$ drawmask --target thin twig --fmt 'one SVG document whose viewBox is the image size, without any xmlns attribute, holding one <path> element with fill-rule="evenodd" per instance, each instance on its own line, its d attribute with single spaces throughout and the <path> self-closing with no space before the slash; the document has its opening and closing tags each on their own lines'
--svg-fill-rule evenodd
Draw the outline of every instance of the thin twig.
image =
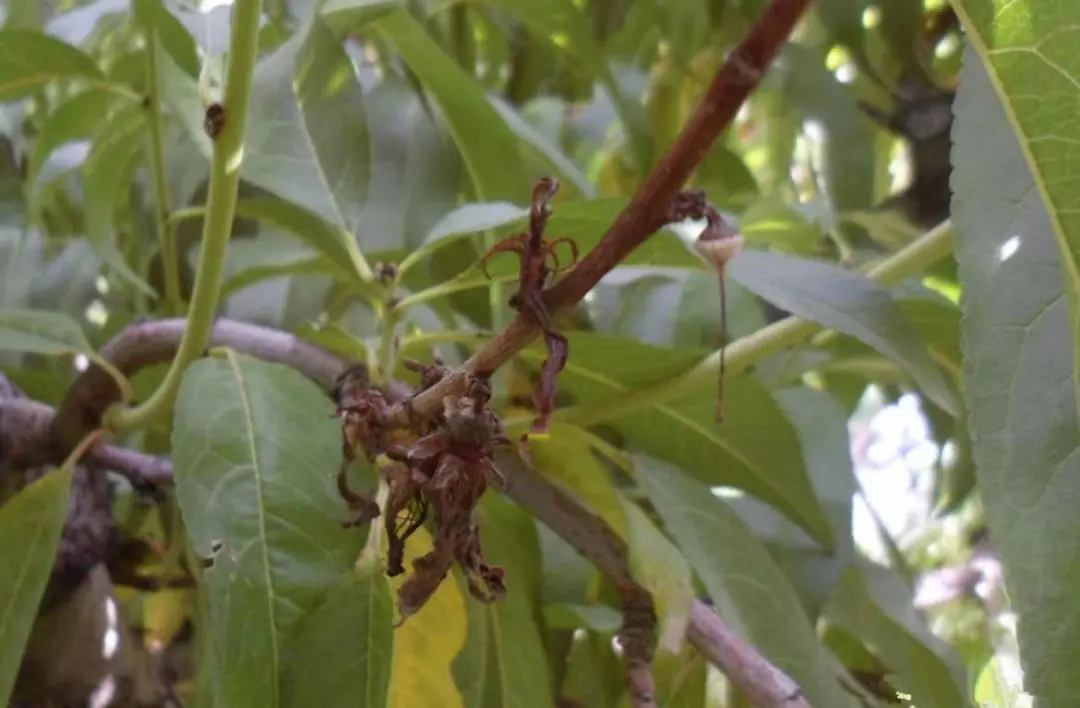
<svg viewBox="0 0 1080 708">
<path fill-rule="evenodd" d="M 687 636 L 691 643 L 700 650 L 711 664 L 720 668 L 739 689 L 748 696 L 757 708 L 810 708 L 798 685 L 778 668 L 762 656 L 748 643 L 729 628 L 713 610 L 700 601 L 694 601 Z"/>
</svg>

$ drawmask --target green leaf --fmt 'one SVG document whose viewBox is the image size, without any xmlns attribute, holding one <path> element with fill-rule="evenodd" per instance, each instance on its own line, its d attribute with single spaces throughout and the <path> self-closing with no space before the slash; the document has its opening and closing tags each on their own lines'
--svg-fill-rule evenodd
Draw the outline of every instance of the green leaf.
<svg viewBox="0 0 1080 708">
<path fill-rule="evenodd" d="M 241 169 L 243 178 L 281 199 L 261 197 L 238 203 L 238 213 L 271 220 L 309 242 L 361 285 L 355 240 L 363 215 L 363 195 L 367 192 L 371 166 L 365 101 L 350 61 L 326 24 L 317 18 L 256 66 L 251 102 L 252 119 L 245 138 L 245 155 Z M 208 160 L 213 148 L 202 126 L 203 107 L 196 82 L 167 57 L 161 57 L 166 100 L 188 135 Z"/>
<path fill-rule="evenodd" d="M 220 297 L 224 301 L 232 294 L 257 283 L 282 276 L 310 274 L 339 274 L 337 266 L 304 244 L 271 226 L 263 228 L 252 238 L 232 238 L 227 251 L 224 278 Z M 192 261 L 196 262 L 197 253 L 192 255 Z"/>
<path fill-rule="evenodd" d="M 85 79 L 93 83 L 105 84 L 105 78 L 93 60 L 77 48 L 45 34 L 29 30 L 7 29 L 0 31 L 0 101 L 8 101 L 25 97 L 40 89 L 41 85 L 53 81 L 69 79 Z"/>
<path fill-rule="evenodd" d="M 704 657 L 695 647 L 687 645 L 679 655 L 661 651 L 654 658 L 652 667 L 657 705 L 666 708 L 699 708 L 710 705 L 707 698 L 708 665 Z M 618 708 L 631 708 L 633 704 L 627 691 L 619 701 Z"/>
<path fill-rule="evenodd" d="M 580 428 L 552 421 L 549 429 L 550 435 L 545 437 L 537 437 L 529 439 L 529 454 L 533 469 L 569 492 L 588 509 L 599 516 L 618 534 L 625 539 L 628 532 L 627 523 L 619 496 L 609 473 L 594 455 L 589 434 Z"/>
<path fill-rule="evenodd" d="M 362 26 L 401 6 L 400 0 L 329 0 L 320 7 L 319 11 L 326 22 L 336 33 L 341 34 L 353 31 Z"/>
<path fill-rule="evenodd" d="M 587 605 L 564 603 L 545 604 L 544 613 L 546 623 L 549 628 L 564 628 L 573 629 L 584 627 L 596 632 L 613 633 L 619 629 L 622 623 L 622 616 L 619 611 L 607 605 L 601 604 L 591 604 Z"/>
<path fill-rule="evenodd" d="M 85 187 L 86 221 L 87 237 L 97 256 L 127 281 L 151 297 L 156 297 L 155 291 L 137 274 L 130 268 L 116 245 L 114 214 L 120 202 L 128 197 L 130 179 L 136 160 L 143 151 L 146 128 L 145 113 L 137 106 L 127 106 L 112 116 L 95 135 L 91 150 L 83 166 L 83 176 Z"/>
<path fill-rule="evenodd" d="M 182 381 L 176 405 L 172 443 L 178 500 L 195 552 L 214 563 L 203 575 L 209 593 L 218 689 L 230 705 L 282 705 L 282 660 L 293 651 L 293 633 L 299 619 L 319 605 L 328 590 L 337 584 L 356 558 L 362 538 L 340 526 L 347 512 L 332 479 L 340 461 L 340 435 L 327 416 L 333 405 L 319 388 L 293 369 L 246 358 L 229 351 L 225 359 L 203 359 L 190 366 Z"/>
<path fill-rule="evenodd" d="M 1075 373 L 1061 260 L 1050 219 L 1001 104 L 995 101 L 994 89 L 976 54 L 968 49 L 955 105 L 953 207 L 962 298 L 963 389 L 969 413 L 978 484 L 989 527 L 1009 579 L 1010 602 L 1022 619 L 1017 630 L 1026 687 L 1041 708 L 1073 706 L 1080 684 L 1068 668 L 1080 661 L 1080 599 L 1073 589 L 1080 586 L 1080 533 L 1072 500 L 1080 497 L 1080 422 L 1073 394 Z"/>
<path fill-rule="evenodd" d="M 92 349 L 79 325 L 66 315 L 54 311 L 19 309 L 0 309 L 0 351 L 21 352 L 54 355 L 89 353 Z"/>
<path fill-rule="evenodd" d="M 26 183 L 32 187 L 36 185 L 39 173 L 54 150 L 67 142 L 89 137 L 98 130 L 100 125 L 108 118 L 109 110 L 113 96 L 101 89 L 92 89 L 77 94 L 66 100 L 50 113 L 34 143 L 34 147 L 27 170 Z"/>
<path fill-rule="evenodd" d="M 191 76 L 198 76 L 201 65 L 197 43 L 192 35 L 184 25 L 165 5 L 166 0 L 137 0 L 133 4 L 134 16 L 142 25 L 152 31 L 154 37 L 181 69 Z M 186 13 L 187 9 L 183 7 L 174 8 L 178 14 Z"/>
<path fill-rule="evenodd" d="M 286 671 L 286 704 L 298 708 L 315 705 L 327 708 L 351 708 L 355 706 L 386 706 L 392 667 L 394 606 L 385 577 L 375 558 L 355 569 L 341 584 L 330 591 L 325 601 L 299 622 L 294 655 Z"/>
<path fill-rule="evenodd" d="M 1065 289 L 1068 296 L 1074 370 L 1080 370 L 1080 197 L 1075 188 L 1072 168 L 1080 158 L 1080 146 L 1067 126 L 1080 98 L 1080 67 L 1071 40 L 1080 15 L 1072 4 L 1026 2 L 1005 4 L 990 0 L 959 0 L 953 5 L 965 28 L 969 49 L 965 53 L 964 65 L 980 62 L 990 77 L 980 95 L 983 103 L 1000 102 L 1009 123 L 1001 128 L 1013 134 L 1047 212 L 1048 223 L 1057 243 L 1062 265 Z M 1080 405 L 1080 379 L 1074 379 L 1074 395 Z"/>
<path fill-rule="evenodd" d="M 482 88 L 451 59 L 431 37 L 419 22 L 404 10 L 398 10 L 372 23 L 380 33 L 390 40 L 419 81 L 436 99 L 469 173 L 479 199 L 485 201 L 517 201 L 532 193 L 529 178 L 541 175 L 527 175 L 521 168 L 522 159 L 517 138 L 488 101 Z"/>
<path fill-rule="evenodd" d="M 647 117 L 643 110 L 624 94 L 606 61 L 603 49 L 595 39 L 587 15 L 571 0 L 534 0 L 530 2 L 518 2 L 511 0 L 488 0 L 487 4 L 493 5 L 518 18 L 534 32 L 536 37 L 549 41 L 573 55 L 574 59 L 589 71 L 603 87 L 619 116 L 633 151 L 637 169 L 642 173 L 651 166 L 652 156 Z"/>
<path fill-rule="evenodd" d="M 555 202 L 545 233 L 547 239 L 572 238 L 576 244 L 580 255 L 584 255 L 599 243 L 627 201 L 622 198 L 601 198 L 584 201 Z M 665 229 L 656 233 L 644 244 L 629 255 L 620 265 L 647 265 L 653 267 L 670 267 L 702 269 L 706 267 L 703 260 L 687 248 L 678 236 L 670 230 Z M 454 277 L 408 299 L 410 304 L 442 297 L 449 293 L 485 287 L 491 282 L 480 268 L 478 259 Z M 516 279 L 518 271 L 517 259 L 507 254 L 502 254 L 489 262 L 489 271 L 493 278 Z M 423 250 L 424 257 L 431 258 L 434 253 L 471 235 L 470 231 L 456 231 L 445 235 Z M 527 216 L 521 218 L 505 222 L 495 229 L 500 238 L 527 230 Z M 564 266 L 569 253 L 569 246 L 560 246 L 558 252 Z"/>
<path fill-rule="evenodd" d="M 524 708 L 548 708 L 554 704 L 549 669 L 542 636 L 537 620 L 539 601 L 540 551 L 533 519 L 501 496 L 486 494 L 480 505 L 478 522 L 481 528 L 484 553 L 489 563 L 505 568 L 509 591 L 505 598 L 494 604 L 485 604 L 467 599 L 468 635 L 465 646 L 454 660 L 453 671 L 465 704 L 471 708 L 501 708 L 506 705 Z"/>
<path fill-rule="evenodd" d="M 896 573 L 885 568 L 867 563 L 857 563 L 845 571 L 840 584 L 826 611 L 829 621 L 869 643 L 896 678 L 889 681 L 897 690 L 912 696 L 911 703 L 926 708 L 951 708 L 972 705 L 965 691 L 967 684 L 963 664 L 947 645 L 931 633 L 912 607 L 910 592 Z"/>
<path fill-rule="evenodd" d="M 641 460 L 637 477 L 671 533 L 690 562 L 720 614 L 730 626 L 794 679 L 812 705 L 833 706 L 855 706 L 853 700 L 841 689 L 833 662 L 820 642 L 794 590 L 763 544 L 749 530 L 732 510 L 706 487 L 676 469 L 655 461 Z"/>
<path fill-rule="evenodd" d="M 5 570 L 0 576 L 0 703 L 7 706 L 38 609 L 53 566 L 68 508 L 69 489 L 73 471 L 71 467 L 64 467 L 47 474 L 23 489 L 0 507 L 0 566 Z"/>
<path fill-rule="evenodd" d="M 689 622 L 694 595 L 690 568 L 681 550 L 672 543 L 637 505 L 622 497 L 623 508 L 628 524 L 628 542 L 630 553 L 630 565 L 634 578 L 652 595 L 658 620 L 657 648 L 670 653 L 680 654 L 685 645 L 685 633 Z"/>
<path fill-rule="evenodd" d="M 516 222 L 528 215 L 529 210 L 507 202 L 467 203 L 444 215 L 428 233 L 420 247 L 411 252 L 407 258 L 399 264 L 399 274 L 405 271 L 440 248 L 444 239 L 455 237 L 463 237 Z"/>
<path fill-rule="evenodd" d="M 766 546 L 797 592 L 809 617 L 816 619 L 839 581 L 842 572 L 855 555 L 852 533 L 852 498 L 857 488 L 851 458 L 847 416 L 841 405 L 827 393 L 802 386 L 776 391 L 776 399 L 796 430 L 815 495 L 826 513 L 837 549 L 829 553 L 797 526 L 757 500 L 749 497 L 725 499 L 726 503 Z"/>
<path fill-rule="evenodd" d="M 580 705 L 592 707 L 612 706 L 625 689 L 626 684 L 621 663 L 612 650 L 611 636 L 594 632 L 584 632 L 574 637 L 570 648 L 566 673 L 561 692 L 562 697 L 578 701 Z"/>
<path fill-rule="evenodd" d="M 773 304 L 799 316 L 853 337 L 872 347 L 908 372 L 931 400 L 945 410 L 955 414 L 960 410 L 955 395 L 914 329 L 897 308 L 887 292 L 865 276 L 821 262 L 782 254 L 747 250 L 733 260 L 729 269 L 730 275 L 746 287 Z"/>
<path fill-rule="evenodd" d="M 333 274 L 363 291 L 367 286 L 353 268 L 346 266 L 350 261 L 350 249 L 346 241 L 348 236 L 311 212 L 291 202 L 273 196 L 239 199 L 236 206 L 237 217 L 256 219 L 263 223 L 288 232 L 325 257 L 325 263 L 330 267 Z"/>
<path fill-rule="evenodd" d="M 443 123 L 437 120 L 423 96 L 402 79 L 388 75 L 371 91 L 367 100 L 372 163 L 370 184 L 362 216 L 361 242 L 365 252 L 375 253 L 388 250 L 419 247 L 430 229 L 447 213 L 459 205 L 458 193 L 463 171 L 461 158 Z"/>
<path fill-rule="evenodd" d="M 559 180 L 564 194 L 581 198 L 592 198 L 596 191 L 588 178 L 568 156 L 539 131 L 523 118 L 511 104 L 497 96 L 489 95 L 489 100 L 508 127 L 520 140 L 520 148 L 532 164 L 545 166 L 545 170 Z"/>
<path fill-rule="evenodd" d="M 1014 706 L 1019 704 L 1022 691 L 1021 687 L 1011 685 L 1007 678 L 1000 654 L 996 654 L 991 660 L 987 662 L 977 678 L 974 690 L 974 699 L 982 706 L 987 706 L 991 708 Z"/>
<path fill-rule="evenodd" d="M 788 104 L 805 121 L 811 121 L 823 129 L 822 162 L 814 167 L 822 172 L 831 207 L 841 212 L 869 206 L 873 198 L 873 165 L 874 147 L 873 136 L 851 90 L 842 84 L 826 66 L 824 53 L 790 42 L 782 51 L 774 73 L 783 86 L 783 95 Z M 861 25 L 861 15 L 853 14 L 849 19 Z"/>
<path fill-rule="evenodd" d="M 357 231 L 369 176 L 369 149 L 363 95 L 350 61 L 328 27 L 318 18 L 256 66 L 250 109 L 252 118 L 245 140 L 245 152 L 242 175 L 247 180 L 314 213 L 327 222 L 352 234 Z"/>
<path fill-rule="evenodd" d="M 716 392 L 712 387 L 693 396 L 626 415 L 609 423 L 625 438 L 630 448 L 675 464 L 709 485 L 729 485 L 742 489 L 777 508 L 829 548 L 833 543 L 825 514 L 813 494 L 795 430 L 764 386 L 749 376 L 731 377 L 725 384 L 725 423 L 715 424 Z M 576 396 L 579 401 L 597 403 L 632 390 L 665 381 L 690 369 L 708 355 L 705 351 L 670 349 L 645 345 L 632 340 L 578 332 L 567 334 L 571 359 L 559 378 L 559 392 Z M 525 361 L 539 366 L 547 352 L 537 344 L 520 352 Z"/>
</svg>

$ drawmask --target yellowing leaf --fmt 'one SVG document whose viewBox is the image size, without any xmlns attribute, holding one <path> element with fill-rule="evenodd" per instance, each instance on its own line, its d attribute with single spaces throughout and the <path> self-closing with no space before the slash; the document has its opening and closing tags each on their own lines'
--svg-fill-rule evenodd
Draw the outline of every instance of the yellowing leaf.
<svg viewBox="0 0 1080 708">
<path fill-rule="evenodd" d="M 487 494 L 478 509 L 484 551 L 489 563 L 502 567 L 506 573 L 508 593 L 501 601 L 487 605 L 468 598 L 469 637 L 465 647 L 455 660 L 453 669 L 455 677 L 469 708 L 549 708 L 554 702 L 544 641 L 537 623 L 539 602 L 540 550 L 533 519 L 510 502 L 495 494 Z"/>
<path fill-rule="evenodd" d="M 694 599 L 690 568 L 681 551 L 669 541 L 637 505 L 625 499 L 621 499 L 629 525 L 629 537 L 631 569 L 635 579 L 653 595 L 659 622 L 658 647 L 672 653 L 680 653 L 684 645 L 685 633 Z"/>
<path fill-rule="evenodd" d="M 529 452 L 532 464 L 536 471 L 570 491 L 592 511 L 598 515 L 624 539 L 628 534 L 627 521 L 619 497 L 608 472 L 595 457 L 585 432 L 580 427 L 553 422 L 550 427 L 550 436 L 529 438 Z"/>
<path fill-rule="evenodd" d="M 464 645 L 467 631 L 465 601 L 460 588 L 449 575 L 421 610 L 395 630 L 391 679 L 388 708 L 416 708 L 422 706 L 438 706 L 442 708 L 465 708 L 451 671 L 451 662 Z M 419 529 L 409 538 L 406 548 L 404 565 L 408 572 L 390 580 L 395 593 L 411 574 L 412 561 L 432 549 L 432 539 L 426 529 Z"/>
</svg>

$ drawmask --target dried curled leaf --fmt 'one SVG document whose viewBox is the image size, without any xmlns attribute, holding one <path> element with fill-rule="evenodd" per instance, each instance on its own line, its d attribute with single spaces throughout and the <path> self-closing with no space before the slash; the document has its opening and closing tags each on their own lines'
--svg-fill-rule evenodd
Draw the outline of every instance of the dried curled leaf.
<svg viewBox="0 0 1080 708">
<path fill-rule="evenodd" d="M 509 305 L 522 313 L 527 313 L 543 329 L 548 352 L 533 398 L 539 414 L 531 428 L 533 434 L 546 434 L 549 420 L 554 411 L 557 376 L 565 366 L 568 358 L 568 341 L 555 331 L 552 320 L 543 303 L 542 294 L 551 277 L 576 265 L 579 256 L 576 243 L 571 238 L 561 238 L 548 241 L 543 236 L 550 214 L 549 204 L 558 190 L 558 182 L 551 178 L 540 179 L 533 190 L 528 232 L 505 239 L 494 245 L 482 258 L 481 265 L 487 275 L 486 264 L 488 259 L 500 252 L 513 252 L 519 256 L 519 290 L 509 299 Z M 555 249 L 564 242 L 570 248 L 570 262 L 563 267 Z"/>
</svg>

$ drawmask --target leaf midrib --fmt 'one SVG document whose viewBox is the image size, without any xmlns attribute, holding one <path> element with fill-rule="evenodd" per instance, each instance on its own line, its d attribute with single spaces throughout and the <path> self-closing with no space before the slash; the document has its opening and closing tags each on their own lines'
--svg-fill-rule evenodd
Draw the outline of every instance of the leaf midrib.
<svg viewBox="0 0 1080 708">
<path fill-rule="evenodd" d="M 281 662 L 280 648 L 278 643 L 277 622 L 275 602 L 276 595 L 271 567 L 263 488 L 263 477 L 258 458 L 251 404 L 243 374 L 235 352 L 227 350 L 227 359 L 235 377 L 237 388 L 245 418 L 245 429 L 251 460 L 256 492 L 260 541 L 264 564 L 268 611 L 270 622 L 270 637 L 274 676 L 272 686 L 274 707 L 280 705 L 280 687 L 277 675 Z"/>
</svg>

